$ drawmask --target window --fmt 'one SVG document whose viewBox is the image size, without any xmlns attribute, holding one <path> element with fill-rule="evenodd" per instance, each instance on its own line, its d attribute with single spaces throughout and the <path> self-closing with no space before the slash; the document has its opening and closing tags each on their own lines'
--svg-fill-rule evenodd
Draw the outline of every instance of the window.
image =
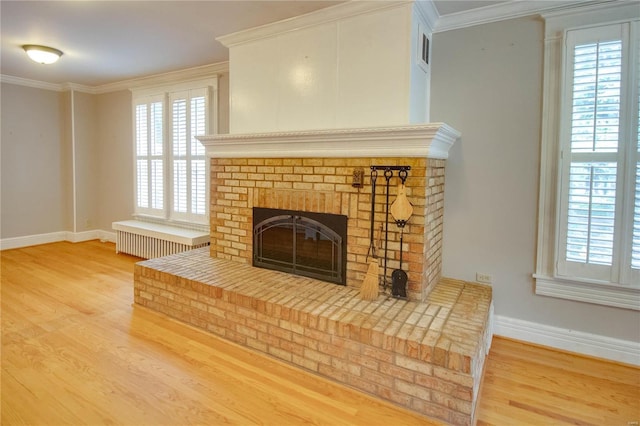
<svg viewBox="0 0 640 426">
<path fill-rule="evenodd" d="M 536 294 L 552 296 L 640 310 L 640 146 L 639 142 L 640 26 L 637 9 L 624 6 L 548 18 L 546 23 L 545 78 L 538 253 L 536 280 Z"/>
<path fill-rule="evenodd" d="M 158 221 L 168 222 L 186 225 L 208 225 L 208 164 L 206 160 L 205 149 L 195 137 L 215 132 L 210 127 L 210 116 L 215 115 L 210 105 L 215 105 L 215 81 L 199 82 L 163 89 L 150 89 L 134 92 L 135 154 L 135 215 Z"/>
</svg>

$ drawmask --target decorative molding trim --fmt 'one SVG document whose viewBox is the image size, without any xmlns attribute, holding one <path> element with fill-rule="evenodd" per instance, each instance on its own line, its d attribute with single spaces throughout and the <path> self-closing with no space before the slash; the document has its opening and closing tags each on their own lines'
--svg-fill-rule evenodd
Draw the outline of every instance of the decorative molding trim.
<svg viewBox="0 0 640 426">
<path fill-rule="evenodd" d="M 144 88 L 144 87 L 165 85 L 170 84 L 176 84 L 176 82 L 184 82 L 215 77 L 219 74 L 229 72 L 229 62 L 222 62 L 220 63 L 212 64 L 154 75 L 133 79 L 95 87 L 95 93 L 98 94 L 112 92 L 122 90 Z"/>
<path fill-rule="evenodd" d="M 98 239 L 104 241 L 115 242 L 116 238 L 115 233 L 102 230 L 91 230 L 77 233 L 69 231 L 62 231 L 44 234 L 39 234 L 27 236 L 0 239 L 0 250 L 6 250 L 26 247 L 57 242 L 66 241 L 74 243 Z"/>
<path fill-rule="evenodd" d="M 437 22 L 433 32 L 442 32 L 511 19 L 532 15 L 551 12 L 560 12 L 568 10 L 596 6 L 609 5 L 613 3 L 621 3 L 621 0 L 589 0 L 585 1 L 575 0 L 549 1 L 531 1 L 513 0 L 471 10 L 441 16 Z"/>
<path fill-rule="evenodd" d="M 100 230 L 89 230 L 91 231 L 75 232 L 67 232 L 64 241 L 66 241 L 74 243 L 88 241 L 98 239 L 100 239 Z"/>
<path fill-rule="evenodd" d="M 94 87 L 79 84 L 73 83 L 65 83 L 60 85 L 62 91 L 74 91 L 86 93 L 91 94 L 95 94 L 96 92 Z"/>
<path fill-rule="evenodd" d="M 210 78 L 221 73 L 229 72 L 229 63 L 227 62 L 213 64 L 148 76 L 97 86 L 89 86 L 72 83 L 55 84 L 6 75 L 0 75 L 0 82 L 41 89 L 62 92 L 72 90 L 92 94 L 101 94 L 144 87 L 167 84 L 172 84 L 178 81 L 187 81 L 205 78 Z"/>
<path fill-rule="evenodd" d="M 539 295 L 609 306 L 640 311 L 640 289 L 579 281 L 579 282 L 543 276 L 533 275 L 536 281 L 535 288 L 535 293 Z"/>
<path fill-rule="evenodd" d="M 540 11 L 540 14 L 545 21 L 556 19 L 562 20 L 567 17 L 573 17 L 577 15 L 598 12 L 608 13 L 622 7 L 628 10 L 622 13 L 623 18 L 637 16 L 639 10 L 637 0 L 591 0 L 582 2 L 574 2 L 568 7 L 564 7 L 550 8 Z M 601 15 L 598 15 L 598 22 L 602 22 L 611 19 L 619 19 L 619 12 L 613 12 L 618 16 L 611 18 L 605 18 Z M 548 29 L 545 28 L 546 32 L 549 33 Z"/>
<path fill-rule="evenodd" d="M 0 250 L 5 250 L 26 247 L 36 245 L 46 244 L 56 242 L 65 241 L 69 232 L 63 231 L 44 234 L 39 234 L 27 236 L 0 239 Z"/>
<path fill-rule="evenodd" d="M 605 336 L 556 327 L 546 325 L 498 315 L 495 315 L 495 322 L 494 335 L 498 335 L 567 351 L 633 365 L 640 366 L 640 342 L 612 338 Z"/>
<path fill-rule="evenodd" d="M 432 33 L 438 22 L 440 18 L 440 16 L 433 2 L 434 1 L 424 1 L 420 0 L 415 2 L 415 9 L 424 20 L 428 27 L 428 33 Z"/>
<path fill-rule="evenodd" d="M 394 8 L 404 6 L 411 5 L 415 2 L 411 0 L 392 0 L 388 1 L 350 1 L 287 19 L 217 37 L 215 40 L 221 43 L 226 47 L 231 47 L 252 41 L 271 37 L 292 31 L 359 15 L 375 11 Z"/>
<path fill-rule="evenodd" d="M 222 134 L 197 137 L 205 147 L 208 156 L 218 158 L 284 158 L 335 157 L 347 158 L 356 157 L 423 157 L 447 160 L 450 147 L 460 137 L 460 133 L 445 123 L 432 123 L 423 125 L 371 128 L 337 129 L 245 134 Z"/>
<path fill-rule="evenodd" d="M 33 88 L 60 92 L 65 90 L 61 84 L 48 83 L 40 81 L 27 79 L 10 75 L 0 74 L 0 82 L 10 84 L 29 87 Z"/>
</svg>

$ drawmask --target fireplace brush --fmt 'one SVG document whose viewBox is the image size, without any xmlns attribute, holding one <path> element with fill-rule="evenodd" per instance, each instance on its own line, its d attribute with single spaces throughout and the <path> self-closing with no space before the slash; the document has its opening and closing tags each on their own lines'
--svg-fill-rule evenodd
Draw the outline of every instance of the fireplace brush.
<svg viewBox="0 0 640 426">
<path fill-rule="evenodd" d="M 372 255 L 365 278 L 361 285 L 360 291 L 360 295 L 363 300 L 374 300 L 378 297 L 379 289 L 379 262 L 374 241 L 375 200 L 376 186 L 377 170 L 371 170 L 371 183 L 372 187 L 371 202 L 370 244 L 367 256 Z M 380 232 L 378 235 L 378 240 L 380 237 Z"/>
</svg>

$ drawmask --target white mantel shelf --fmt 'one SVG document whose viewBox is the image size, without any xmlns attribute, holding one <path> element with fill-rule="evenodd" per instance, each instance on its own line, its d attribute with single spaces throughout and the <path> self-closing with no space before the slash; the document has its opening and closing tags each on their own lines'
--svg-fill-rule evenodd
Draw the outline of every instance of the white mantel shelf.
<svg viewBox="0 0 640 426">
<path fill-rule="evenodd" d="M 197 137 L 205 147 L 207 156 L 217 158 L 289 158 L 338 157 L 342 158 L 361 157 L 422 157 L 438 159 L 447 159 L 449 150 L 455 141 L 461 136 L 459 132 L 444 123 L 428 123 L 430 124 L 386 127 L 294 131 L 267 133 L 206 135 Z"/>
</svg>

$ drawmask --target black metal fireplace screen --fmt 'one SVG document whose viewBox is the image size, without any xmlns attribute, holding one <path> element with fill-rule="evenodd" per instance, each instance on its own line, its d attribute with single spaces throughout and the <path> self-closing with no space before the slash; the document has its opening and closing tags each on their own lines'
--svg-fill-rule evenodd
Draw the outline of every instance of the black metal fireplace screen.
<svg viewBox="0 0 640 426">
<path fill-rule="evenodd" d="M 253 265 L 256 266 L 314 278 L 342 285 L 346 284 L 346 251 L 347 217 L 342 215 L 316 213 L 279 209 L 253 208 L 254 243 L 253 248 Z"/>
</svg>

